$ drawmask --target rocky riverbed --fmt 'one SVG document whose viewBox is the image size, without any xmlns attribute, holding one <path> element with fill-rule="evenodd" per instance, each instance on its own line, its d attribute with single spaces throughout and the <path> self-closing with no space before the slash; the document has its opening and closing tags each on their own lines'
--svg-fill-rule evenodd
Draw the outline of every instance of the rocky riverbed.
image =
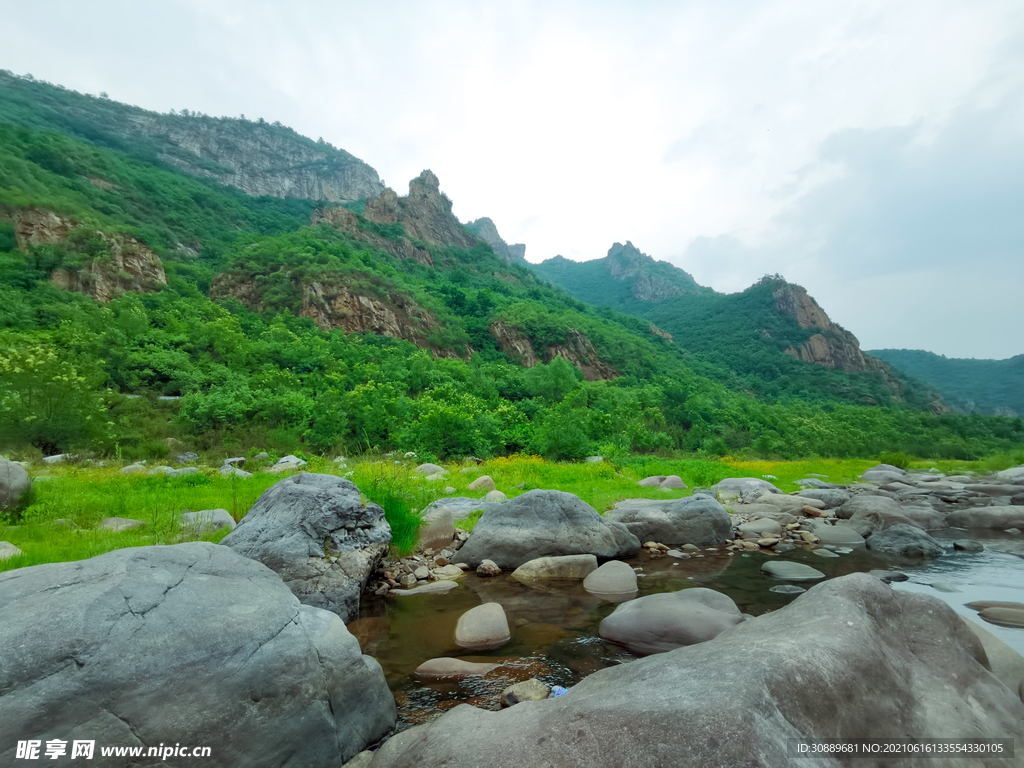
<svg viewBox="0 0 1024 768">
<path fill-rule="evenodd" d="M 531 490 L 510 500 L 442 499 L 426 511 L 420 551 L 402 560 L 384 559 L 389 532 L 380 507 L 365 502 L 352 482 L 307 472 L 286 478 L 267 491 L 221 546 L 199 543 L 120 550 L 80 562 L 23 568 L 0 575 L 0 761 L 11 757 L 18 738 L 58 739 L 92 734 L 143 747 L 170 740 L 221 745 L 206 765 L 402 766 L 423 763 L 458 765 L 840 765 L 832 759 L 793 759 L 787 748 L 793 738 L 1024 738 L 1023 468 L 988 477 L 944 477 L 883 466 L 865 472 L 862 483 L 841 487 L 810 477 L 803 492 L 785 495 L 765 479 L 734 478 L 676 500 L 624 500 L 603 516 L 570 493 Z M 453 522 L 484 508 L 471 535 L 454 529 Z M 983 764 L 958 757 L 932 759 L 929 766 Z M 1017 765 L 1017 759 L 990 757 L 984 765 Z M 672 477 L 640 481 L 660 486 Z"/>
</svg>

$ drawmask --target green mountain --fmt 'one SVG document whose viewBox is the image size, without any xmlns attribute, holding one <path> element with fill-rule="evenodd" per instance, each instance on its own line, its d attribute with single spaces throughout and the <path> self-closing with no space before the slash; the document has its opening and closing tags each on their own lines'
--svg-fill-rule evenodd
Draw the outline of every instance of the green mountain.
<svg viewBox="0 0 1024 768">
<path fill-rule="evenodd" d="M 925 382 L 941 394 L 946 402 L 958 412 L 992 414 L 1016 417 L 1024 415 L 1024 354 L 1003 360 L 963 359 L 950 358 L 921 350 L 885 349 L 870 351 L 871 355 L 888 363 L 897 369 Z"/>
<path fill-rule="evenodd" d="M 934 391 L 912 378 L 895 372 L 887 363 L 863 353 L 855 336 L 830 320 L 825 312 L 804 289 L 777 276 L 767 277 L 738 294 L 720 294 L 697 284 L 690 274 L 667 263 L 651 259 L 629 244 L 614 244 L 605 258 L 581 263 L 557 257 L 533 266 L 537 274 L 583 301 L 602 305 L 649 320 L 697 358 L 694 369 L 765 400 L 837 400 L 869 406 L 893 402 L 940 413 L 948 410 Z"/>
<path fill-rule="evenodd" d="M 233 453 L 257 447 L 289 452 L 416 451 L 422 456 L 496 455 L 526 450 L 557 458 L 675 449 L 784 455 L 871 456 L 898 448 L 922 455 L 970 457 L 1024 443 L 1024 425 L 1005 418 L 942 416 L 890 397 L 877 373 L 857 379 L 776 354 L 778 358 L 834 378 L 835 390 L 781 381 L 773 392 L 762 372 L 744 373 L 692 344 L 681 346 L 648 320 L 582 301 L 540 279 L 522 260 L 522 247 L 506 245 L 489 219 L 463 225 L 430 170 L 411 180 L 407 194 L 380 187 L 374 170 L 352 156 L 264 122 L 185 114 L 159 115 L 7 74 L 0 77 L 0 449 L 44 452 L 82 450 L 131 458 L 162 458 L 172 437 L 191 449 Z M 659 266 L 668 287 L 641 288 L 633 297 L 668 294 L 652 307 L 675 301 L 715 302 L 720 297 Z M 808 344 L 820 328 L 795 330 L 767 311 L 773 344 Z M 747 299 L 761 307 L 776 287 L 760 285 Z M 725 347 L 750 332 L 721 326 Z"/>
</svg>

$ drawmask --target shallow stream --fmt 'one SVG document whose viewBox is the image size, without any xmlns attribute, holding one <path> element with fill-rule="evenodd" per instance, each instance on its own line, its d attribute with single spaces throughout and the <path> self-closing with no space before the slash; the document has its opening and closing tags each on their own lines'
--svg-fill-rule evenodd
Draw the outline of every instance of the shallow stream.
<svg viewBox="0 0 1024 768">
<path fill-rule="evenodd" d="M 399 706 L 399 729 L 430 720 L 461 702 L 491 709 L 499 708 L 499 693 L 510 684 L 536 676 L 549 686 L 569 687 L 597 670 L 637 658 L 634 654 L 597 637 L 598 623 L 615 609 L 615 603 L 586 592 L 579 581 L 544 581 L 532 587 L 515 581 L 507 574 L 487 579 L 469 572 L 451 592 L 404 597 L 364 597 L 359 619 L 349 625 L 365 652 L 380 661 Z M 971 531 L 969 536 L 985 544 L 986 551 L 976 554 L 956 552 L 925 562 L 881 557 L 862 547 L 836 557 L 824 557 L 802 549 L 778 555 L 763 552 L 729 554 L 723 549 L 706 549 L 688 560 L 640 555 L 625 562 L 639 569 L 639 596 L 701 586 L 721 591 L 731 597 L 745 614 L 758 615 L 781 608 L 799 596 L 770 592 L 772 586 L 788 583 L 766 577 L 759 568 L 766 559 L 781 558 L 805 563 L 832 577 L 875 569 L 900 570 L 910 579 L 893 587 L 933 595 L 986 628 L 1024 656 L 1024 630 L 988 624 L 963 604 L 978 600 L 1024 602 L 1024 537 L 997 532 Z M 512 633 L 511 641 L 492 651 L 465 652 L 454 643 L 454 630 L 460 615 L 483 602 L 498 602 L 504 607 Z M 503 665 L 484 677 L 454 682 L 423 682 L 412 673 L 423 662 L 443 655 Z M 967 531 L 947 531 L 935 536 L 942 539 L 966 538 Z"/>
</svg>

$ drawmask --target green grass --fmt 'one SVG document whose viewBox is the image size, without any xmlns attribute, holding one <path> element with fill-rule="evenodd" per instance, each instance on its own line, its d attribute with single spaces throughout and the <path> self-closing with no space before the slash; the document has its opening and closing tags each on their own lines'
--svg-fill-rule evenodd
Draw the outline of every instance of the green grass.
<svg viewBox="0 0 1024 768">
<path fill-rule="evenodd" d="M 575 494 L 602 513 L 624 498 L 674 499 L 690 495 L 695 487 L 707 487 L 729 476 L 766 477 L 787 493 L 799 489 L 795 481 L 813 474 L 825 475 L 830 483 L 852 483 L 877 460 L 816 459 L 785 461 L 710 460 L 690 458 L 627 457 L 618 463 L 563 463 L 519 455 L 472 463 L 449 463 L 446 477 L 432 482 L 414 471 L 416 457 L 370 456 L 340 464 L 321 457 L 310 457 L 307 471 L 346 476 L 358 486 L 365 500 L 381 504 L 393 532 L 393 554 L 404 555 L 414 550 L 423 511 L 434 500 L 448 496 L 484 497 L 485 491 L 467 491 L 467 485 L 482 475 L 489 475 L 510 499 L 532 489 L 556 489 Z M 83 559 L 119 548 L 176 543 L 198 537 L 180 534 L 179 519 L 181 512 L 223 508 L 240 521 L 263 492 L 285 476 L 257 472 L 252 478 L 224 478 L 209 468 L 199 475 L 176 477 L 119 474 L 118 468 L 92 469 L 64 466 L 44 469 L 35 478 L 35 497 L 16 524 L 0 525 L 0 538 L 17 546 L 26 554 L 0 562 L 0 571 L 35 564 Z M 980 462 L 913 460 L 911 468 L 937 467 L 944 472 L 993 471 L 1024 462 L 1024 455 L 1020 452 L 996 455 Z M 683 490 L 639 487 L 636 482 L 648 475 L 679 475 L 690 488 Z M 123 517 L 145 521 L 145 527 L 118 533 L 98 530 L 99 523 L 106 517 Z M 457 527 L 471 531 L 481 513 L 474 513 Z M 226 534 L 221 532 L 198 538 L 215 542 Z M 59 520 L 70 521 L 73 525 L 61 526 Z"/>
</svg>

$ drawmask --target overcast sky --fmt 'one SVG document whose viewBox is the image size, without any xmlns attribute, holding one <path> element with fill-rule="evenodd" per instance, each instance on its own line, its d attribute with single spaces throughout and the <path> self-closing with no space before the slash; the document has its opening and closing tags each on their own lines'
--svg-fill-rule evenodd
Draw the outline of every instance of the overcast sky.
<svg viewBox="0 0 1024 768">
<path fill-rule="evenodd" d="M 804 285 L 832 317 L 857 335 L 865 348 L 923 348 L 952 357 L 1006 357 L 1024 352 L 1024 2 L 1013 0 L 695 2 L 492 2 L 459 0 L 373 3 L 233 0 L 88 0 L 0 0 L 3 35 L 0 68 L 159 111 L 178 109 L 280 121 L 313 138 L 321 137 L 369 162 L 399 194 L 424 167 L 435 171 L 462 221 L 490 215 L 507 241 L 526 243 L 530 262 L 560 254 L 579 261 L 603 256 L 614 241 L 629 241 L 654 258 L 669 261 L 721 292 L 738 291 L 770 272 Z"/>
</svg>

